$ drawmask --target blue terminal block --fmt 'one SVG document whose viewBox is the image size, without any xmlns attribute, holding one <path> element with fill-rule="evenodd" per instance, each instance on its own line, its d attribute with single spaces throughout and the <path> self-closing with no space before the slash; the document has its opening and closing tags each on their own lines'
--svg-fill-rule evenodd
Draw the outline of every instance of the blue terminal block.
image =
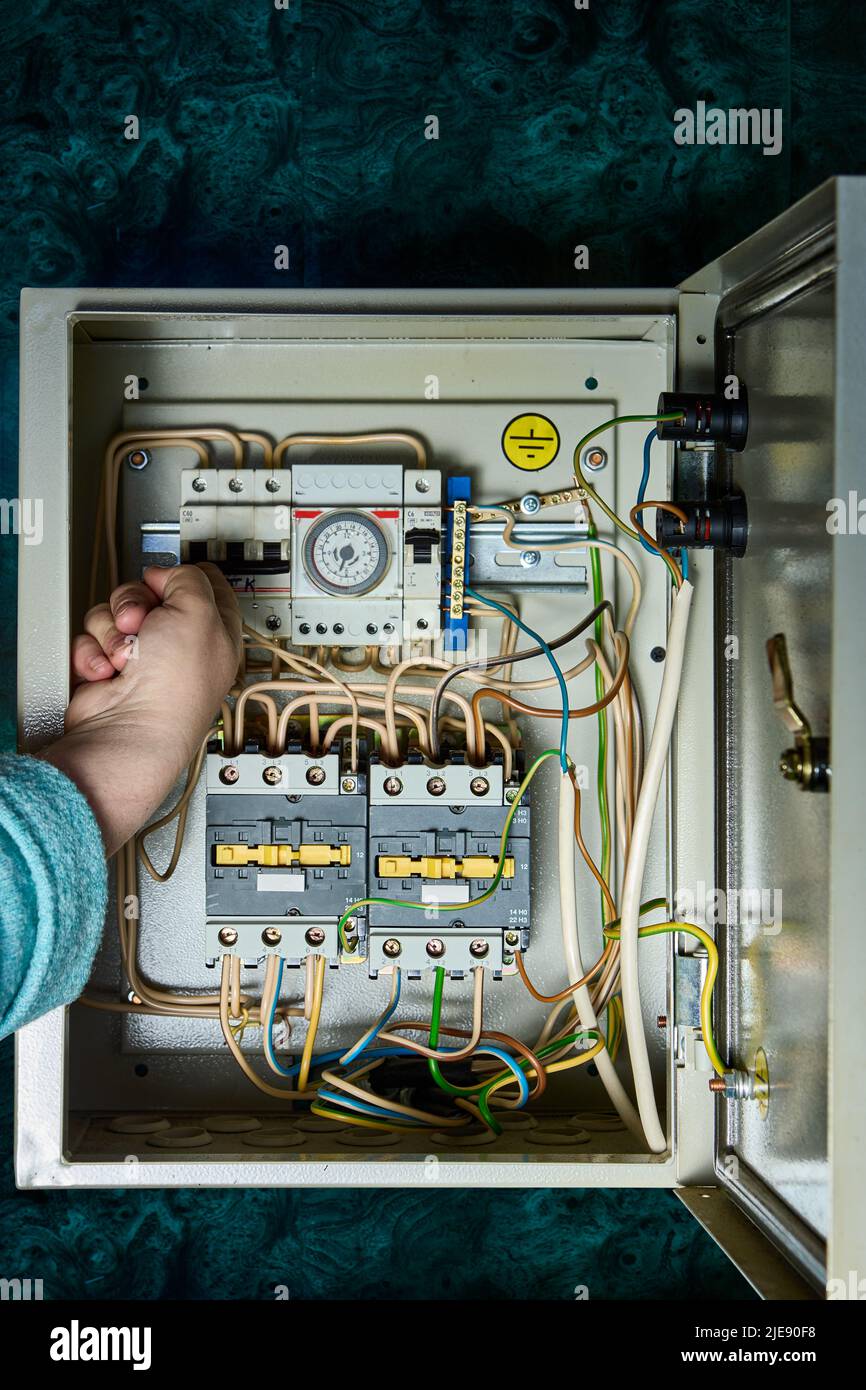
<svg viewBox="0 0 866 1390">
<path fill-rule="evenodd" d="M 465 612 L 465 589 L 469 581 L 469 519 L 468 508 L 471 498 L 471 478 L 457 475 L 448 478 L 446 487 L 447 513 L 445 564 L 443 568 L 443 585 L 444 601 L 443 648 L 446 653 L 462 654 L 466 651 L 468 636 L 468 618 Z"/>
</svg>

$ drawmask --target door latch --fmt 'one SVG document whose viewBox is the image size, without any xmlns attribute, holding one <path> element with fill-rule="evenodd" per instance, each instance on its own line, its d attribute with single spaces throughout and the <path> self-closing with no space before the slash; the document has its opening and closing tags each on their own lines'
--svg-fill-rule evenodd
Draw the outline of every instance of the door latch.
<svg viewBox="0 0 866 1390">
<path fill-rule="evenodd" d="M 779 767 L 782 775 L 786 780 L 798 783 L 802 790 L 825 792 L 829 790 L 831 776 L 829 738 L 813 736 L 809 722 L 794 700 L 792 679 L 784 634 L 778 634 L 767 640 L 767 653 L 771 672 L 774 706 L 787 730 L 794 737 L 794 747 L 785 750 L 780 757 Z"/>
</svg>

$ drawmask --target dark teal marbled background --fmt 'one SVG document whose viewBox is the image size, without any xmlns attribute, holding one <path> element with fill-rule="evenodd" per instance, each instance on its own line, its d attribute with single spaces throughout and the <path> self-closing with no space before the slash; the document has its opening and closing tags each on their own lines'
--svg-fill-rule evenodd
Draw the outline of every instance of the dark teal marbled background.
<svg viewBox="0 0 866 1390">
<path fill-rule="evenodd" d="M 113 3 L 95 0 L 4 0 L 0 4 L 3 224 L 0 233 L 0 496 L 16 494 L 17 296 L 21 285 L 356 286 L 541 286 L 673 284 L 833 174 L 863 172 L 866 167 L 866 7 L 841 0 L 811 2 L 593 0 L 587 14 L 565 0 L 292 0 L 284 13 L 267 0 Z M 15 1193 L 11 1175 L 11 1045 L 0 1046 L 0 1275 L 43 1277 L 47 1297 L 271 1297 L 274 1284 L 287 1284 L 295 1297 L 569 1298 L 585 1282 L 594 1298 L 737 1298 L 748 1288 L 671 1195 L 646 1193 L 247 1192 Z M 702 98 L 713 104 L 782 107 L 785 149 L 773 159 L 752 148 L 678 148 L 672 141 L 672 112 Z M 2 738 L 8 748 L 14 739 L 14 540 L 0 539 Z M 576 242 L 591 246 L 591 269 L 578 277 L 571 266 Z M 123 117 L 133 112 L 142 120 L 140 141 L 122 139 Z M 276 242 L 291 247 L 291 271 L 272 268 Z M 440 119 L 440 140 L 423 140 L 424 116 Z"/>
</svg>

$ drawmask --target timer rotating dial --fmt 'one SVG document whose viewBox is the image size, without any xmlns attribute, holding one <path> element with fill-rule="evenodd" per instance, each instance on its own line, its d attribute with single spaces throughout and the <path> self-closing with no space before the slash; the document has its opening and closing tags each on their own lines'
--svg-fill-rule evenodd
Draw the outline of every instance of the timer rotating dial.
<svg viewBox="0 0 866 1390">
<path fill-rule="evenodd" d="M 309 530 L 303 543 L 303 564 L 312 583 L 328 594 L 349 596 L 363 594 L 374 588 L 382 579 L 388 567 L 390 556 L 388 540 L 384 532 L 371 516 L 358 511 L 341 511 L 324 514 Z"/>
</svg>

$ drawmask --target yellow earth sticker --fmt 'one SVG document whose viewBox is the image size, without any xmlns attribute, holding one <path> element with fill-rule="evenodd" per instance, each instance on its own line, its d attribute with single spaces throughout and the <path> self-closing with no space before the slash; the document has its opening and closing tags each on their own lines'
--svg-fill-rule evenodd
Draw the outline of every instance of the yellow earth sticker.
<svg viewBox="0 0 866 1390">
<path fill-rule="evenodd" d="M 560 443 L 559 433 L 551 420 L 539 414 L 527 413 L 514 418 L 505 428 L 502 438 L 503 453 L 512 465 L 524 471 L 538 471 L 548 466 L 556 458 Z"/>
</svg>

